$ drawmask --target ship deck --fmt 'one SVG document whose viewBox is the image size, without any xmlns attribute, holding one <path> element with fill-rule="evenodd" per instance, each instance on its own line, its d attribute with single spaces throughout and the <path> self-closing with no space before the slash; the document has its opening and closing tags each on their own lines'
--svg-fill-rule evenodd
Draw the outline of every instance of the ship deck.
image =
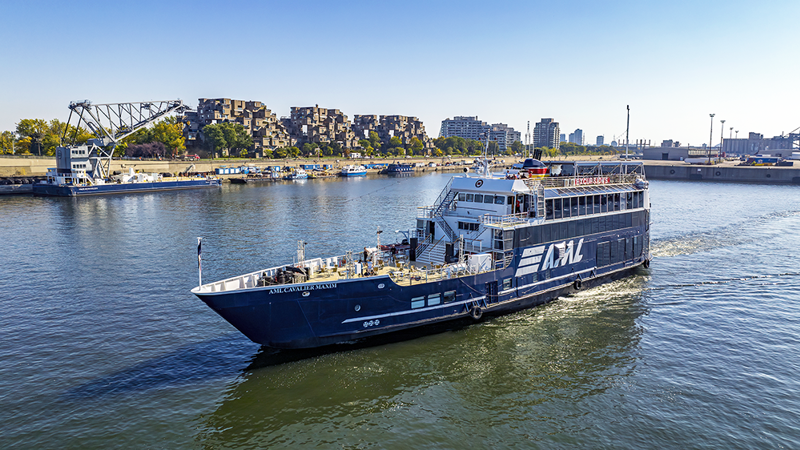
<svg viewBox="0 0 800 450">
<path fill-rule="evenodd" d="M 377 268 L 373 273 L 366 270 L 359 272 L 345 265 L 328 266 L 324 264 L 305 264 L 304 267 L 313 267 L 312 274 L 307 282 L 301 275 L 293 282 L 281 284 L 260 285 L 259 280 L 263 275 L 274 276 L 277 270 L 284 266 L 263 270 L 220 281 L 205 284 L 195 288 L 192 292 L 203 293 L 227 292 L 264 287 L 279 287 L 299 286 L 315 283 L 331 283 L 344 281 L 388 276 L 397 284 L 401 286 L 408 286 L 455 278 L 467 275 L 473 275 L 480 272 L 470 271 L 467 264 L 430 265 L 400 260 L 392 262 L 379 260 Z"/>
</svg>

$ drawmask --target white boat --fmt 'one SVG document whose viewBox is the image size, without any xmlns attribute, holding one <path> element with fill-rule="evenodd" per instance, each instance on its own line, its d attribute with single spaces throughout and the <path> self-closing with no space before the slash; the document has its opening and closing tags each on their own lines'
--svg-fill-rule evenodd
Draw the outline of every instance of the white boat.
<svg viewBox="0 0 800 450">
<path fill-rule="evenodd" d="M 340 173 L 343 176 L 348 177 L 361 176 L 365 176 L 367 172 L 367 168 L 362 165 L 348 165 L 343 167 Z"/>
</svg>

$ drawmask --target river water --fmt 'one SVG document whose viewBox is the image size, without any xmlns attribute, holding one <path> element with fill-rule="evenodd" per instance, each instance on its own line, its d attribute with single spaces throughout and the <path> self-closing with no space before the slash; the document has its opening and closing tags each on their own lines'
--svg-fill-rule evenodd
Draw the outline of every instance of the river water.
<svg viewBox="0 0 800 450">
<path fill-rule="evenodd" d="M 230 185 L 219 190 L 65 199 L 0 197 L 0 238 L 4 253 L 0 269 L 0 447 L 47 448 L 465 448 L 800 448 L 800 272 L 795 251 L 800 238 L 800 187 L 651 181 L 653 266 L 635 276 L 526 311 L 416 339 L 328 351 L 281 352 L 264 349 L 246 339 L 188 292 L 197 283 L 196 236 L 204 236 L 204 281 L 210 281 L 291 261 L 299 239 L 306 240 L 308 257 L 335 255 L 373 245 L 379 224 L 383 242 L 395 240 L 395 230 L 413 228 L 416 207 L 434 201 L 450 175 L 430 173 L 412 177 L 311 180 L 254 187 Z"/>
</svg>

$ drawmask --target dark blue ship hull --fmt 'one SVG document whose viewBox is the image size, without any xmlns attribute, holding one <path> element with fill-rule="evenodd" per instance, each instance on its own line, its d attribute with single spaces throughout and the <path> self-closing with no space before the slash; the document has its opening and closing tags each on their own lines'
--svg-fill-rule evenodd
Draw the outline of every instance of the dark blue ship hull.
<svg viewBox="0 0 800 450">
<path fill-rule="evenodd" d="M 422 280 L 409 286 L 396 284 L 389 276 L 361 278 L 324 283 L 293 284 L 211 293 L 195 292 L 205 303 L 254 342 L 277 348 L 309 348 L 346 342 L 392 332 L 457 320 L 479 320 L 483 317 L 500 315 L 539 305 L 567 294 L 628 276 L 638 267 L 649 265 L 647 212 L 642 211 L 621 216 L 614 227 L 606 226 L 604 221 L 581 223 L 586 235 L 563 236 L 543 242 L 544 231 L 542 225 L 516 230 L 514 258 L 507 267 L 477 274 L 427 283 Z M 506 263 L 495 260 L 498 266 Z"/>
<path fill-rule="evenodd" d="M 214 179 L 197 179 L 195 180 L 167 181 L 147 183 L 137 183 L 109 184 L 89 186 L 60 185 L 41 183 L 34 184 L 32 189 L 35 196 L 49 196 L 68 197 L 92 195 L 98 195 L 130 193 L 155 192 L 169 190 L 178 190 L 221 187 L 220 180 Z"/>
</svg>

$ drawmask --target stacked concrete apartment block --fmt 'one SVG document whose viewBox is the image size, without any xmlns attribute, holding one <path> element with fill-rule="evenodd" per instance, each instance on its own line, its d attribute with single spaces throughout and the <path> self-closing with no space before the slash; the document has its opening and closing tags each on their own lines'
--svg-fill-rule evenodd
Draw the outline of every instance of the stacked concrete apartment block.
<svg viewBox="0 0 800 450">
<path fill-rule="evenodd" d="M 207 125 L 227 122 L 240 123 L 253 138 L 255 151 L 295 145 L 300 146 L 306 143 L 338 143 L 344 148 L 357 148 L 359 140 L 368 137 L 369 131 L 376 131 L 383 141 L 387 141 L 393 136 L 399 137 L 405 146 L 410 144 L 412 138 L 416 137 L 422 142 L 425 149 L 434 147 L 432 139 L 426 135 L 424 125 L 418 118 L 398 115 L 383 116 L 373 115 L 355 115 L 355 125 L 340 110 L 321 108 L 317 105 L 310 107 L 291 107 L 291 116 L 278 118 L 262 102 L 238 100 L 224 98 L 210 99 L 200 98 L 196 111 L 187 112 L 184 117 L 184 135 L 188 146 L 200 145 L 202 141 L 202 128 Z"/>
<path fill-rule="evenodd" d="M 426 150 L 434 147 L 433 140 L 427 136 L 423 123 L 416 117 L 397 115 L 388 115 L 384 116 L 374 115 L 354 115 L 353 129 L 358 140 L 368 138 L 371 131 L 375 131 L 379 136 L 382 141 L 386 142 L 393 137 L 398 137 L 404 145 L 409 145 L 414 137 L 420 140 Z"/>
<path fill-rule="evenodd" d="M 202 138 L 200 131 L 206 125 L 229 122 L 242 124 L 244 128 L 252 137 L 256 151 L 266 148 L 275 148 L 293 145 L 294 141 L 275 115 L 262 102 L 254 101 L 233 100 L 225 98 L 213 99 L 200 98 L 198 102 L 197 111 L 187 112 L 184 117 L 184 133 L 188 146 L 199 143 Z"/>
<path fill-rule="evenodd" d="M 357 141 L 349 119 L 340 110 L 321 108 L 316 104 L 314 107 L 291 107 L 291 117 L 280 119 L 283 125 L 292 137 L 295 137 L 298 145 L 309 143 L 339 143 L 344 148 L 353 148 L 357 146 Z"/>
</svg>

